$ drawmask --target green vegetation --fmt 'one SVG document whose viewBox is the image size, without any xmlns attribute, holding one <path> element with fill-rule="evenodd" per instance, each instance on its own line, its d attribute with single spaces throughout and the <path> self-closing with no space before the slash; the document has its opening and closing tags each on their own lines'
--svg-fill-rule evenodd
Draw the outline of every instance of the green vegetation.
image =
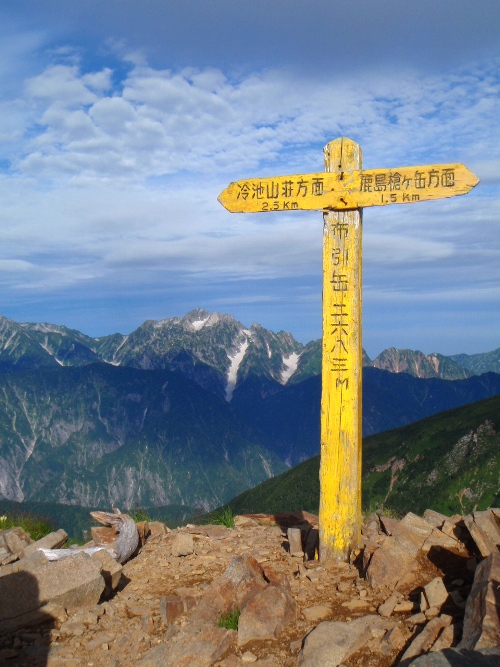
<svg viewBox="0 0 500 667">
<path fill-rule="evenodd" d="M 225 506 L 219 511 L 217 511 L 211 514 L 210 523 L 214 525 L 220 525 L 224 526 L 228 528 L 233 528 L 235 524 L 234 523 L 234 518 L 232 510 L 229 506 Z"/>
<path fill-rule="evenodd" d="M 90 508 L 73 505 L 28 501 L 20 503 L 14 501 L 0 500 L 0 516 L 27 516 L 44 517 L 44 521 L 51 526 L 49 532 L 62 528 L 68 533 L 69 543 L 78 544 L 84 544 L 90 540 L 90 529 L 92 525 L 98 525 L 90 515 L 90 511 L 108 508 Z M 154 508 L 144 508 L 128 510 L 129 515 L 136 521 L 146 520 L 151 521 L 162 521 L 172 527 L 185 523 L 187 519 L 195 514 L 196 508 L 184 505 L 174 505 Z"/>
<path fill-rule="evenodd" d="M 8 513 L 0 515 L 0 530 L 6 530 L 13 527 L 22 527 L 31 537 L 35 541 L 40 539 L 54 530 L 54 527 L 51 521 L 45 518 L 29 513 L 17 512 L 19 513 Z"/>
<path fill-rule="evenodd" d="M 365 438 L 363 442 L 363 506 L 365 515 L 375 510 L 387 512 L 398 518 L 410 511 L 421 514 L 428 508 L 448 514 L 463 513 L 500 505 L 500 395 L 470 405 L 440 413 L 406 426 Z M 319 457 L 314 457 L 238 496 L 228 503 L 233 513 L 272 513 L 304 510 L 317 513 L 319 505 Z"/>
<path fill-rule="evenodd" d="M 217 626 L 220 627 L 231 630 L 238 630 L 238 623 L 241 612 L 238 608 L 237 610 L 225 613 L 219 618 Z"/>
<path fill-rule="evenodd" d="M 126 513 L 137 523 L 142 522 L 148 522 L 153 520 L 147 510 L 140 508 L 136 509 L 130 510 Z"/>
</svg>

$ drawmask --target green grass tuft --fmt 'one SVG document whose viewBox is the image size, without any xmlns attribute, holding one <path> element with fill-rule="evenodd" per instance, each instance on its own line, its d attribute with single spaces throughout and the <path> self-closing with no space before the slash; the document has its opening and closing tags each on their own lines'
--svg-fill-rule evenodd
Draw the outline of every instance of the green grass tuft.
<svg viewBox="0 0 500 667">
<path fill-rule="evenodd" d="M 225 628 L 231 630 L 238 630 L 238 625 L 239 619 L 241 612 L 238 608 L 234 611 L 228 612 L 222 615 L 219 619 L 218 623 L 218 627 Z"/>
<path fill-rule="evenodd" d="M 21 527 L 30 535 L 32 539 L 36 541 L 54 531 L 54 526 L 49 520 L 29 513 L 22 513 L 17 514 L 5 514 L 0 517 L 0 530 L 5 530 L 14 527 Z"/>
<path fill-rule="evenodd" d="M 136 523 L 146 521 L 148 522 L 152 520 L 147 510 L 140 508 L 135 509 L 127 511 L 129 515 Z"/>
<path fill-rule="evenodd" d="M 213 514 L 210 519 L 210 523 L 214 525 L 222 525 L 228 528 L 232 528 L 235 526 L 233 512 L 229 506 L 226 506 L 221 509 L 221 511 Z"/>
</svg>

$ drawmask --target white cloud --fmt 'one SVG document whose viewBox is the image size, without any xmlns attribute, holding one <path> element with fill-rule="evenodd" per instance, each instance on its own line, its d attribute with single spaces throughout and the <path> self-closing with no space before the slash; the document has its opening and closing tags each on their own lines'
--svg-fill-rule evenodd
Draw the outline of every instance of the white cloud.
<svg viewBox="0 0 500 667">
<path fill-rule="evenodd" d="M 0 100 L 6 112 L 0 121 L 0 136 L 13 137 L 0 155 L 15 166 L 0 173 L 0 279 L 11 292 L 46 294 L 83 285 L 128 288 L 153 283 L 158 291 L 170 275 L 191 285 L 192 291 L 215 280 L 296 280 L 321 274 L 321 213 L 230 215 L 215 200 L 228 181 L 245 176 L 322 170 L 322 144 L 342 134 L 361 141 L 366 168 L 463 161 L 487 182 L 465 197 L 413 206 L 366 209 L 363 217 L 366 298 L 392 305 L 411 292 L 413 301 L 468 298 L 477 291 L 479 298 L 497 299 L 500 282 L 498 168 L 500 163 L 499 82 L 495 62 L 477 63 L 466 69 L 427 76 L 415 70 L 397 73 L 368 71 L 362 76 L 315 79 L 289 71 L 272 69 L 234 78 L 215 68 L 173 70 L 153 68 L 140 58 L 128 59 L 124 75 L 104 62 L 94 71 L 82 71 L 74 58 L 70 64 L 53 64 L 27 79 L 23 94 Z M 266 303 L 286 299 L 259 291 L 258 295 L 217 296 L 218 303 Z M 315 298 L 296 294 L 297 303 Z"/>
</svg>

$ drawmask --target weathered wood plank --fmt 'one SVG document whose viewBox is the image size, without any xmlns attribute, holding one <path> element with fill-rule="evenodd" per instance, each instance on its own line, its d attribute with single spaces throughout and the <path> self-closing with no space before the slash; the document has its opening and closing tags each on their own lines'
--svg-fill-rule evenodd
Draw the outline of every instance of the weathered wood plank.
<svg viewBox="0 0 500 667">
<path fill-rule="evenodd" d="M 116 560 L 121 564 L 127 561 L 136 550 L 139 542 L 139 534 L 135 523 L 129 515 L 120 513 L 118 509 L 112 513 L 104 512 L 90 512 L 91 516 L 103 525 L 111 526 L 115 526 L 119 532 L 117 540 L 111 544 L 103 545 L 96 545 L 95 547 L 72 549 L 40 549 L 49 561 L 59 560 L 70 557 L 76 553 L 84 552 L 90 555 L 100 550 L 106 550 Z"/>
<path fill-rule="evenodd" d="M 264 212 L 288 210 L 320 210 L 324 209 L 347 210 L 365 207 L 412 203 L 445 198 L 468 193 L 480 180 L 462 164 L 454 163 L 367 170 L 346 169 L 339 172 L 303 174 L 264 178 L 255 178 L 233 182 L 220 194 L 218 200 L 230 212 Z"/>
<path fill-rule="evenodd" d="M 319 527 L 321 560 L 347 559 L 351 551 L 359 546 L 361 522 L 361 390 L 362 363 L 361 320 L 362 285 L 362 211 L 327 212 L 324 217 L 323 270 L 323 327 L 320 492 Z M 354 142 L 342 137 L 325 146 L 325 170 L 339 174 L 361 167 L 361 148 Z"/>
</svg>

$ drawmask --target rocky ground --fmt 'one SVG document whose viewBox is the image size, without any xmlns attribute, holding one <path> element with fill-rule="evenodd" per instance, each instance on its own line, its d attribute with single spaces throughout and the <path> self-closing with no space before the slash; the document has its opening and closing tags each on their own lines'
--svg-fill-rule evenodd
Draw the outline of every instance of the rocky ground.
<svg viewBox="0 0 500 667">
<path fill-rule="evenodd" d="M 47 563 L 34 549 L 0 569 L 0 664 L 13 666 L 84 667 L 236 667 L 254 663 L 255 667 L 388 667 L 395 664 L 429 667 L 480 665 L 500 665 L 499 579 L 500 567 L 498 515 L 491 512 L 449 518 L 430 512 L 423 518 L 410 514 L 401 521 L 372 515 L 363 527 L 363 547 L 351 563 L 320 563 L 317 558 L 317 518 L 307 514 L 238 517 L 235 529 L 218 526 L 188 526 L 170 531 L 161 524 L 141 525 L 142 547 L 124 566 L 81 554 L 57 563 Z M 19 613 L 11 610 L 27 576 L 36 577 L 43 604 L 34 615 L 21 599 Z M 74 575 L 75 582 L 62 592 L 41 595 L 49 573 L 53 583 Z M 240 611 L 238 630 L 218 626 L 225 613 Z M 5 535 L 5 551 L 13 536 Z"/>
</svg>

